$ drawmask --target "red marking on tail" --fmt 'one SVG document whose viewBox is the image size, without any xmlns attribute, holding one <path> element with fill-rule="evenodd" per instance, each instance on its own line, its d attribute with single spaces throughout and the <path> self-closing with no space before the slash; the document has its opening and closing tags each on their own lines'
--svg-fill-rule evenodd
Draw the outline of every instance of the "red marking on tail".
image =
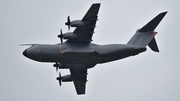
<svg viewBox="0 0 180 101">
<path fill-rule="evenodd" d="M 154 37 L 157 33 L 158 32 L 151 32 L 151 33 Z"/>
</svg>

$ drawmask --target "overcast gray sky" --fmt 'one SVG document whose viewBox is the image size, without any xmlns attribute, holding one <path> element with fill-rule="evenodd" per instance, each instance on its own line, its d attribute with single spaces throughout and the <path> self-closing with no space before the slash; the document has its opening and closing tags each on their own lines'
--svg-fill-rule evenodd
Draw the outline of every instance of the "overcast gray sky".
<svg viewBox="0 0 180 101">
<path fill-rule="evenodd" d="M 179 30 L 180 22 L 180 4 L 179 0 L 138 0 L 134 1 L 130 0 L 97 0 L 99 1 L 91 0 L 45 0 L 0 0 L 0 47 L 0 101 L 81 101 L 99 101 L 97 100 L 106 101 L 179 101 L 180 97 L 180 51 L 179 44 L 180 34 Z M 20 44 L 27 43 L 45 43 L 52 44 L 59 43 L 57 36 L 61 27 L 64 32 L 68 31 L 67 26 L 63 25 L 66 21 L 68 15 L 70 15 L 72 20 L 81 19 L 90 7 L 92 3 L 101 3 L 97 25 L 93 38 L 93 43 L 100 44 L 100 45 L 107 44 L 122 43 L 126 44 L 133 35 L 137 29 L 141 27 L 158 14 L 164 11 L 168 11 L 168 13 L 156 29 L 158 33 L 156 39 L 161 53 L 155 53 L 149 49 L 140 55 L 109 63 L 98 65 L 88 71 L 88 80 L 86 88 L 86 95 L 77 96 L 73 83 L 63 83 L 62 87 L 60 88 L 56 79 L 55 79 L 58 75 L 52 65 L 52 63 L 39 63 L 26 58 L 22 55 L 22 51 L 28 47 L 21 47 Z M 70 70 L 61 70 L 63 76 L 64 75 L 68 74 Z M 71 32 L 75 29 L 71 28 Z"/>
</svg>

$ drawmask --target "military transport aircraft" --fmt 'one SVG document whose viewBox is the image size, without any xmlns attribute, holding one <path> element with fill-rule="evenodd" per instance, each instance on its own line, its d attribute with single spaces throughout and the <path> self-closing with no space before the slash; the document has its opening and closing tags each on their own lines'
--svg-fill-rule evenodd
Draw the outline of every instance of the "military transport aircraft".
<svg viewBox="0 0 180 101">
<path fill-rule="evenodd" d="M 134 56 L 146 51 L 146 46 L 149 46 L 153 51 L 158 52 L 160 52 L 156 43 L 155 36 L 158 33 L 154 31 L 157 26 L 166 14 L 168 12 L 163 12 L 158 15 L 148 23 L 140 29 L 138 29 L 134 35 L 127 43 L 128 44 L 119 44 L 99 45 L 91 43 L 92 39 L 92 35 L 94 34 L 94 29 L 96 26 L 97 17 L 100 6 L 100 3 L 94 3 L 96 4 L 92 4 L 90 8 L 82 19 L 83 20 L 78 20 L 70 21 L 70 16 L 68 16 L 66 24 L 70 30 L 70 27 L 76 27 L 74 31 L 72 32 L 68 32 L 63 34 L 60 30 L 61 33 L 58 35 L 58 39 L 59 37 L 61 43 L 55 44 L 49 45 L 51 44 L 22 44 L 25 45 L 30 45 L 30 47 L 25 50 L 24 49 L 23 55 L 28 58 L 36 61 L 43 62 L 49 62 L 56 63 L 52 66 L 56 67 L 56 70 L 61 69 L 69 69 L 71 74 L 63 76 L 59 73 L 59 77 L 57 77 L 58 82 L 59 80 L 59 84 L 61 87 L 62 82 L 69 82 L 73 81 L 74 83 L 77 94 L 85 94 L 85 88 L 87 80 L 87 69 L 89 69 L 93 67 L 97 64 L 99 64 L 113 61 L 125 58 L 130 56 Z M 63 39 L 67 39 L 67 41 L 63 43 Z"/>
</svg>

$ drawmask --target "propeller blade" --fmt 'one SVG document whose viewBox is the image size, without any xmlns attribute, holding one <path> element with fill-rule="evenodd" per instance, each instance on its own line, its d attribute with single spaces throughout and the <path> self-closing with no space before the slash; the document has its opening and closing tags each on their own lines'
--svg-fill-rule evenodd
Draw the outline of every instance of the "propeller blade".
<svg viewBox="0 0 180 101">
<path fill-rule="evenodd" d="M 63 36 L 62 29 L 60 31 L 60 35 Z"/>
<path fill-rule="evenodd" d="M 68 30 L 70 30 L 71 21 L 70 20 L 70 16 L 68 16 L 67 20 Z"/>
<path fill-rule="evenodd" d="M 60 29 L 60 35 L 59 33 L 58 38 L 60 38 L 61 43 L 63 43 L 63 38 L 64 36 L 62 32 L 62 29 Z"/>
<path fill-rule="evenodd" d="M 70 25 L 68 25 L 68 32 L 70 29 Z"/>
<path fill-rule="evenodd" d="M 68 32 L 70 29 L 70 25 L 68 25 Z"/>
<path fill-rule="evenodd" d="M 62 79 L 61 74 L 59 71 L 59 75 L 60 79 Z"/>
<path fill-rule="evenodd" d="M 61 87 L 62 83 L 62 81 L 61 83 L 62 79 L 60 71 L 59 73 L 59 84 Z"/>
<path fill-rule="evenodd" d="M 56 67 L 56 74 L 58 71 L 58 67 Z"/>
<path fill-rule="evenodd" d="M 60 39 L 61 43 L 63 43 L 63 37 L 62 28 L 60 31 L 60 36 L 61 34 Z"/>
<path fill-rule="evenodd" d="M 62 44 L 63 42 L 62 38 L 61 37 L 60 40 Z"/>
<path fill-rule="evenodd" d="M 69 25 L 70 23 L 70 16 L 68 16 L 67 21 Z"/>
</svg>

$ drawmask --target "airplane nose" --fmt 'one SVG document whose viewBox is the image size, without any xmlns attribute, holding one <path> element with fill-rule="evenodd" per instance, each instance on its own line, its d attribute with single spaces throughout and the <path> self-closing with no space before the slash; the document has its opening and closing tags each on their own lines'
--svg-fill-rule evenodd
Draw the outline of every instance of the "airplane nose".
<svg viewBox="0 0 180 101">
<path fill-rule="evenodd" d="M 23 55 L 27 57 L 27 49 L 23 51 Z"/>
</svg>

